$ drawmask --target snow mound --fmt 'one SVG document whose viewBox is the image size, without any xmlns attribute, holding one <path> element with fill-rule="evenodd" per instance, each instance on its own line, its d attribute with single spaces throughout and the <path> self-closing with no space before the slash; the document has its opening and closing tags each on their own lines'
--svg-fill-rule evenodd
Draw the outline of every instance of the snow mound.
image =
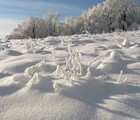
<svg viewBox="0 0 140 120">
<path fill-rule="evenodd" d="M 47 64 L 45 63 L 47 62 L 41 61 L 42 62 L 38 63 L 37 64 L 27 68 L 25 71 L 25 73 L 27 73 L 30 77 L 34 77 L 32 76 L 36 73 L 42 73 L 43 74 L 48 73 L 48 74 L 54 71 L 55 70 L 55 66 L 54 66 Z"/>
<path fill-rule="evenodd" d="M 127 60 L 124 60 L 122 57 L 122 56 L 119 51 L 112 51 L 109 56 L 109 58 L 100 64 L 97 68 L 98 69 L 105 72 L 106 73 L 115 73 L 113 74 L 117 73 L 121 73 L 119 72 L 122 71 L 126 73 L 130 72 L 131 71 L 127 68 L 127 64 L 131 61 Z"/>
<path fill-rule="evenodd" d="M 18 82 L 22 82 L 20 83 L 25 84 L 31 79 L 28 77 L 29 76 L 23 73 L 19 74 L 16 74 L 12 76 L 11 77 L 13 81 Z"/>
<path fill-rule="evenodd" d="M 10 61 L 6 63 L 2 63 L 0 67 L 0 71 L 3 72 L 11 74 L 17 73 L 21 73 L 24 72 L 25 69 L 37 63 L 37 61 L 35 61 L 27 59 L 24 59 L 22 60 Z"/>
<path fill-rule="evenodd" d="M 27 87 L 31 89 L 37 89 L 41 91 L 42 92 L 52 91 L 53 90 L 53 86 L 52 79 L 50 76 L 46 76 L 44 77 L 39 74 L 40 73 L 35 73 L 31 80 L 27 83 Z"/>
</svg>

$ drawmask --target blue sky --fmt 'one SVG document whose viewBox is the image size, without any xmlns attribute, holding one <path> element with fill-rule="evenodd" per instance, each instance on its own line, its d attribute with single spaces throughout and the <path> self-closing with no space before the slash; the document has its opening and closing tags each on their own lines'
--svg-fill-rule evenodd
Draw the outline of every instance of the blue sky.
<svg viewBox="0 0 140 120">
<path fill-rule="evenodd" d="M 62 17 L 63 19 L 66 16 L 73 16 L 78 15 L 84 10 L 90 7 L 94 4 L 98 4 L 97 3 L 102 1 L 100 0 L 88 0 L 88 3 L 87 0 L 0 0 L 0 14 L 2 18 L 7 18 L 20 19 L 24 19 L 30 16 L 39 16 L 39 17 L 43 16 L 44 13 L 48 11 L 58 12 Z"/>
<path fill-rule="evenodd" d="M 103 0 L 0 0 L 0 37 L 6 35 L 4 34 L 9 34 L 12 29 L 19 23 L 25 20 L 29 17 L 31 16 L 35 16 L 42 17 L 47 11 L 55 12 L 61 15 L 61 19 L 63 20 L 66 16 L 76 16 L 80 15 L 83 11 L 96 4 L 102 1 Z"/>
</svg>

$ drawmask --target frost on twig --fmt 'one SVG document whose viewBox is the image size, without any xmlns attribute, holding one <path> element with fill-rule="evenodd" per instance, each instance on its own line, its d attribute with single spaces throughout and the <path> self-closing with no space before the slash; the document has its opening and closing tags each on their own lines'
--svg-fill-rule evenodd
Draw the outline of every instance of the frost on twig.
<svg viewBox="0 0 140 120">
<path fill-rule="evenodd" d="M 125 76 L 123 76 L 123 71 L 121 70 L 119 75 L 118 78 L 117 82 L 121 82 L 125 83 L 128 79 L 127 75 Z"/>
<path fill-rule="evenodd" d="M 55 51 L 53 51 L 53 59 L 56 66 L 57 66 L 56 57 Z"/>
<path fill-rule="evenodd" d="M 91 76 L 91 72 L 89 67 L 87 68 L 87 72 L 85 76 L 85 77 L 89 79 Z"/>
<path fill-rule="evenodd" d="M 59 77 L 63 77 L 62 78 L 67 81 L 72 85 L 74 84 L 74 81 L 79 79 L 79 78 L 82 74 L 81 58 L 81 54 L 79 52 L 73 51 L 72 46 L 70 45 L 68 45 L 68 49 L 69 55 L 68 59 L 66 56 L 65 61 L 65 65 L 59 66 L 61 65 L 57 65 L 56 60 L 55 53 L 53 54 L 54 56 L 54 60 L 57 66 L 56 70 L 55 71 L 52 75 Z"/>
<path fill-rule="evenodd" d="M 121 82 L 123 71 L 121 70 L 119 75 L 118 78 L 117 82 Z"/>
<path fill-rule="evenodd" d="M 115 38 L 115 42 L 118 47 L 122 48 L 122 46 L 120 42 L 116 39 Z"/>
</svg>

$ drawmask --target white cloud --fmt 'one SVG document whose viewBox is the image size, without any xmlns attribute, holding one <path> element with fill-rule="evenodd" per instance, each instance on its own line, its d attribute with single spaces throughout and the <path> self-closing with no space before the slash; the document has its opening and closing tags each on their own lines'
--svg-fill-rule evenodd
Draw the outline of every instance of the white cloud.
<svg viewBox="0 0 140 120">
<path fill-rule="evenodd" d="M 22 22 L 22 20 L 12 19 L 0 19 L 0 37 L 2 38 L 6 35 L 10 33 L 18 24 Z"/>
</svg>

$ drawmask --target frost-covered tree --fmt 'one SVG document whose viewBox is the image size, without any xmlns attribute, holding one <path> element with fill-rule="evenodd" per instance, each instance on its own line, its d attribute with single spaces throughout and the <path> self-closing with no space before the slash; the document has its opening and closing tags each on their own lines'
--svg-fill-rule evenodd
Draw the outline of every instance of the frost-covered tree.
<svg viewBox="0 0 140 120">
<path fill-rule="evenodd" d="M 37 38 L 41 38 L 46 37 L 46 30 L 45 21 L 41 19 L 34 17 L 32 17 L 30 18 L 24 22 L 18 25 L 17 28 L 14 29 L 12 33 L 8 36 L 6 37 L 9 39 L 18 39 L 29 38 L 33 38 L 33 39 Z"/>
<path fill-rule="evenodd" d="M 48 12 L 48 13 L 44 15 L 43 20 L 45 21 L 45 25 L 47 28 L 46 32 L 47 32 L 48 35 L 53 36 L 61 34 L 60 33 L 59 29 L 60 29 L 61 26 L 60 21 L 60 15 L 59 15 L 55 13 Z"/>
<path fill-rule="evenodd" d="M 92 33 L 96 32 L 100 33 L 104 31 L 105 32 L 109 32 L 113 31 L 117 29 L 121 29 L 126 31 L 134 22 L 139 24 L 140 22 L 140 7 L 138 3 L 133 0 L 105 0 L 104 2 L 99 4 L 95 7 L 95 6 L 82 13 L 81 17 L 82 16 L 83 17 L 85 25 L 85 29 Z"/>
<path fill-rule="evenodd" d="M 11 34 L 6 37 L 9 39 L 16 39 L 31 38 L 35 39 L 36 38 L 43 38 L 51 35 L 52 36 L 60 35 L 61 31 L 62 25 L 60 22 L 59 17 L 60 16 L 54 13 L 48 13 L 42 18 L 44 19 L 42 19 L 35 17 L 30 17 L 29 19 L 22 23 L 17 26 L 18 27 L 14 29 Z"/>
<path fill-rule="evenodd" d="M 65 19 L 64 26 L 64 30 L 66 35 L 78 34 L 82 33 L 82 32 L 84 29 L 84 22 L 82 18 L 83 17 L 68 17 Z"/>
</svg>

